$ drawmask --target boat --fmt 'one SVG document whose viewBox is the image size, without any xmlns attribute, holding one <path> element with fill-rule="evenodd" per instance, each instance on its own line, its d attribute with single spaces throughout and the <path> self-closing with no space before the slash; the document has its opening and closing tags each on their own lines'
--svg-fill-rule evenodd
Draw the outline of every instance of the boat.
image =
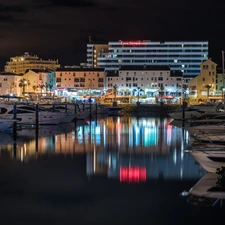
<svg viewBox="0 0 225 225">
<path fill-rule="evenodd" d="M 76 115 L 72 113 L 54 112 L 50 112 L 45 109 L 41 107 L 38 107 L 38 124 L 41 125 L 45 125 L 43 124 L 49 125 L 53 125 L 61 123 L 65 123 L 70 122 L 74 120 Z M 36 107 L 31 105 L 16 105 L 16 115 L 15 113 L 16 119 L 20 121 L 17 123 L 24 124 L 36 124 Z M 14 119 L 14 106 L 12 105 L 4 104 L 0 104 L 0 118 L 3 119 Z"/>
<path fill-rule="evenodd" d="M 212 207 L 218 207 L 223 208 L 225 205 L 224 206 L 225 193 L 225 189 L 220 187 L 220 185 L 218 185 L 221 180 L 217 173 L 207 173 L 187 192 L 185 191 L 181 193 L 181 196 L 187 196 L 187 203 L 197 206 Z M 223 182 L 222 180 L 223 184 L 224 186 L 224 181 Z M 224 175 L 223 178 L 224 179 Z"/>
<path fill-rule="evenodd" d="M 8 119 L 0 118 L 0 132 L 4 132 L 9 131 L 12 129 L 14 124 L 17 120 L 12 119 Z"/>
<path fill-rule="evenodd" d="M 192 150 L 187 150 L 184 152 L 189 152 L 202 167 L 208 172 L 212 173 L 216 173 L 217 169 L 221 167 L 221 166 L 225 166 L 225 147 L 220 148 L 216 147 L 218 148 L 211 147 L 213 148 L 207 147 L 209 148 L 200 148 Z"/>
<path fill-rule="evenodd" d="M 199 118 L 201 116 L 206 113 L 216 113 L 216 106 L 210 105 L 195 105 L 188 108 L 183 111 L 183 110 L 181 107 L 179 110 L 169 113 L 168 115 L 175 120 L 183 120 L 183 119 L 187 120 Z"/>
</svg>

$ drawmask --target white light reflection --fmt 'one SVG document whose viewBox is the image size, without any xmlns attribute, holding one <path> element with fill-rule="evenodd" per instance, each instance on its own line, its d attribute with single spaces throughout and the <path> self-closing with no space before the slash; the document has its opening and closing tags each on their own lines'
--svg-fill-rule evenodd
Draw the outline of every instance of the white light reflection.
<svg viewBox="0 0 225 225">
<path fill-rule="evenodd" d="M 173 162 L 175 166 L 177 163 L 177 150 L 176 147 L 173 153 Z"/>
</svg>

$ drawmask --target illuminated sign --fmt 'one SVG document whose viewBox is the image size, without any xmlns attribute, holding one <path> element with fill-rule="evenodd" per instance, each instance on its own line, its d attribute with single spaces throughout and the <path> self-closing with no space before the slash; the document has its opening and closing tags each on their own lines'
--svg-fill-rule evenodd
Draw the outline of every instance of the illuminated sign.
<svg viewBox="0 0 225 225">
<path fill-rule="evenodd" d="M 140 167 L 136 166 L 134 167 L 121 167 L 120 170 L 120 182 L 142 182 L 146 181 L 146 168 L 144 167 Z"/>
<path fill-rule="evenodd" d="M 125 42 L 124 41 L 120 41 L 120 44 L 123 45 L 147 45 L 147 42 L 134 41 L 133 43 L 133 41 L 129 41 Z"/>
</svg>

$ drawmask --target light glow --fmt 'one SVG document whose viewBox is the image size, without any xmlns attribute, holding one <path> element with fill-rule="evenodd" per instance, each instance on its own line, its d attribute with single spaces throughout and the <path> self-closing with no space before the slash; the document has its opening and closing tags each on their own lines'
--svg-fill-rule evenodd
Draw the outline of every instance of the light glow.
<svg viewBox="0 0 225 225">
<path fill-rule="evenodd" d="M 125 41 L 120 41 L 120 44 L 123 45 L 147 45 L 147 42 L 134 41 L 133 43 L 133 41 L 129 41 L 123 42 Z"/>
<path fill-rule="evenodd" d="M 136 166 L 134 167 L 121 167 L 120 170 L 120 182 L 126 182 L 133 183 L 142 182 L 146 181 L 146 168 L 144 167 L 140 167 Z"/>
</svg>

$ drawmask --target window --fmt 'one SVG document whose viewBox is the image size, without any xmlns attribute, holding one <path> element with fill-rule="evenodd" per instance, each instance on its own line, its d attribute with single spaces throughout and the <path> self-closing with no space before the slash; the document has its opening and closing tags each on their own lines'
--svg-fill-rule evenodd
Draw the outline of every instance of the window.
<svg viewBox="0 0 225 225">
<path fill-rule="evenodd" d="M 85 82 L 85 78 L 80 78 L 80 82 Z"/>
<path fill-rule="evenodd" d="M 56 78 L 56 82 L 61 82 L 61 78 Z"/>
<path fill-rule="evenodd" d="M 203 78 L 202 80 L 204 83 L 205 79 L 205 78 Z"/>
<path fill-rule="evenodd" d="M 60 73 L 60 76 L 62 76 L 62 73 Z"/>
<path fill-rule="evenodd" d="M 79 82 L 79 78 L 74 78 L 74 82 Z"/>
<path fill-rule="evenodd" d="M 158 81 L 163 81 L 163 77 L 158 77 Z"/>
<path fill-rule="evenodd" d="M 77 74 L 73 73 L 73 77 L 74 76 Z"/>
<path fill-rule="evenodd" d="M 103 78 L 98 78 L 98 82 L 103 82 Z"/>
</svg>

